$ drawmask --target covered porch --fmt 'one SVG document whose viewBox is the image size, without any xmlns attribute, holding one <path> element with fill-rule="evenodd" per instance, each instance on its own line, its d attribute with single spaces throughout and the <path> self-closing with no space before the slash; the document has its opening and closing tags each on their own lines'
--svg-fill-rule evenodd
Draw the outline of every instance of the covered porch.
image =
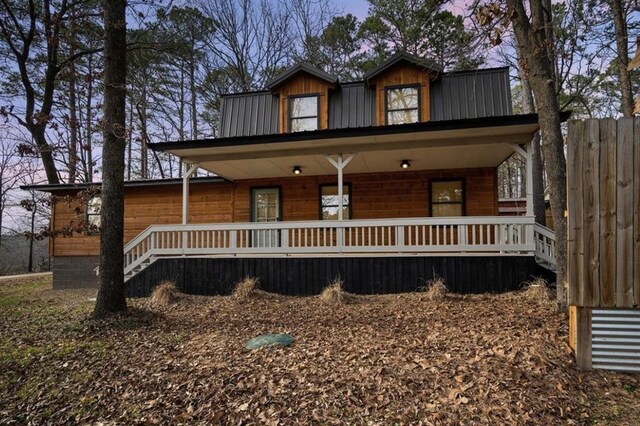
<svg viewBox="0 0 640 426">
<path fill-rule="evenodd" d="M 478 119 L 417 123 L 406 125 L 324 130 L 295 133 L 153 144 L 151 148 L 177 155 L 187 164 L 183 176 L 182 199 L 182 223 L 173 225 L 152 225 L 125 246 L 126 278 L 130 279 L 161 258 L 331 258 L 394 257 L 530 257 L 552 269 L 555 246 L 553 232 L 534 223 L 532 208 L 532 184 L 530 167 L 527 167 L 527 215 L 517 217 L 508 217 L 496 215 L 467 215 L 462 202 L 461 215 L 433 217 L 430 205 L 428 214 L 411 217 L 400 209 L 388 217 L 370 218 L 349 216 L 350 201 L 345 181 L 351 176 L 371 176 L 403 170 L 419 171 L 494 168 L 515 152 L 531 164 L 530 142 L 538 127 L 536 114 Z M 280 202 L 272 213 L 256 216 L 254 198 L 249 201 L 250 221 L 223 223 L 191 223 L 189 188 L 190 178 L 198 168 L 205 169 L 234 183 L 267 181 L 272 183 L 299 175 L 304 177 L 334 175 L 336 187 L 334 215 L 316 220 L 289 220 L 282 217 Z M 283 201 L 291 209 L 304 208 L 290 203 L 285 196 Z"/>
</svg>

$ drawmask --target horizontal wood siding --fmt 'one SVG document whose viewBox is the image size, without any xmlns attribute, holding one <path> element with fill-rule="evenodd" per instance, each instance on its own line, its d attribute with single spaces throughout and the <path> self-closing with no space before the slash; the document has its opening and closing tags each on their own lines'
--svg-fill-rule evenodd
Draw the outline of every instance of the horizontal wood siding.
<svg viewBox="0 0 640 426">
<path fill-rule="evenodd" d="M 503 256 L 434 257 L 412 256 L 408 257 L 341 257 L 295 258 L 186 258 L 160 259 L 129 281 L 127 287 L 128 297 L 144 297 L 149 295 L 153 287 L 163 280 L 172 280 L 185 293 L 207 295 L 230 294 L 235 283 L 248 275 L 260 278 L 260 286 L 264 291 L 290 295 L 316 295 L 337 276 L 341 278 L 347 291 L 358 294 L 377 294 L 410 292 L 418 290 L 435 274 L 444 278 L 447 288 L 456 293 L 497 293 L 519 289 L 524 281 L 541 276 L 554 283 L 555 277 L 551 272 L 539 266 L 531 256 Z"/>
<path fill-rule="evenodd" d="M 429 183 L 430 179 L 459 178 L 465 180 L 466 194 L 466 212 L 468 216 L 491 216 L 498 215 L 496 173 L 494 168 L 433 171 L 403 171 L 391 173 L 382 173 L 345 175 L 345 183 L 352 184 L 352 219 L 373 219 L 429 216 Z M 189 210 L 191 223 L 221 223 L 250 221 L 250 188 L 277 186 L 281 189 L 281 216 L 284 221 L 319 220 L 319 184 L 336 184 L 336 175 L 324 176 L 298 176 L 282 178 L 237 181 L 233 183 L 200 183 L 190 185 L 190 205 Z M 155 224 L 181 224 L 182 189 L 180 184 L 147 188 L 127 188 L 125 196 L 125 244 L 149 226 Z M 94 256 L 99 254 L 99 235 L 75 235 L 67 238 L 59 237 L 54 239 L 52 245 L 52 256 Z M 55 205 L 52 224 L 56 230 L 73 223 L 77 224 L 83 217 L 77 218 L 73 210 L 61 202 Z"/>
<path fill-rule="evenodd" d="M 182 195 L 182 188 L 179 184 L 146 188 L 127 188 L 125 192 L 125 244 L 149 226 L 155 224 L 172 224 L 181 223 Z M 210 184 L 202 183 L 190 186 L 190 222 L 195 223 L 232 222 L 233 197 L 233 188 L 231 184 L 223 183 Z M 52 240 L 52 256 L 92 256 L 99 255 L 99 235 L 83 235 L 75 234 L 71 237 L 58 237 Z M 52 217 L 54 229 L 59 229 L 72 223 L 77 224 L 84 219 L 84 215 L 77 216 L 73 209 L 77 203 L 69 207 L 64 202 L 60 202 L 54 206 L 54 213 Z"/>
<path fill-rule="evenodd" d="M 430 121 L 430 74 L 416 66 L 405 64 L 399 64 L 390 69 L 375 80 L 376 96 L 377 125 L 386 125 L 385 88 L 389 86 L 408 85 L 420 84 L 420 121 Z"/>
</svg>

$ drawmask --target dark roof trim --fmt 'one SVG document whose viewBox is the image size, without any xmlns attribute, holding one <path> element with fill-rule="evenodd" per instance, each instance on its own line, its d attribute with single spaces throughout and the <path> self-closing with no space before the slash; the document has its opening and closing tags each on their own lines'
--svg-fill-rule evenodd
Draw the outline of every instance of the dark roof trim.
<svg viewBox="0 0 640 426">
<path fill-rule="evenodd" d="M 269 90 L 273 90 L 284 83 L 284 82 L 301 72 L 305 72 L 326 82 L 333 84 L 337 84 L 338 78 L 307 63 L 302 62 L 293 66 L 271 79 L 266 85 Z"/>
<path fill-rule="evenodd" d="M 442 73 L 442 75 L 449 75 L 470 74 L 482 72 L 492 72 L 499 71 L 510 70 L 510 66 L 503 66 L 505 67 L 501 67 L 481 68 L 477 69 L 463 70 L 451 71 Z"/>
<path fill-rule="evenodd" d="M 429 70 L 433 71 L 439 75 L 443 70 L 443 67 L 430 60 L 416 57 L 405 52 L 398 52 L 390 57 L 388 60 L 375 67 L 363 75 L 363 79 L 368 83 L 375 78 L 395 65 L 400 62 L 407 62 L 413 65 Z"/>
<path fill-rule="evenodd" d="M 79 190 L 87 189 L 92 186 L 101 186 L 101 182 L 93 182 L 89 183 L 80 183 L 68 184 L 70 183 L 58 184 L 26 185 L 19 187 L 23 190 L 34 190 L 46 192 L 51 192 Z M 169 179 L 161 179 L 129 181 L 125 181 L 124 184 L 125 188 L 134 187 L 147 187 L 182 184 L 182 178 L 173 178 Z M 189 180 L 190 184 L 195 183 L 221 183 L 228 182 L 227 180 L 219 177 L 196 177 Z"/>
<path fill-rule="evenodd" d="M 232 93 L 225 93 L 218 95 L 222 98 L 233 97 L 246 96 L 262 94 L 265 94 L 272 93 L 268 90 L 257 90 L 253 91 L 242 92 Z"/>
<path fill-rule="evenodd" d="M 147 146 L 156 151 L 164 151 L 201 148 L 276 143 L 348 137 L 409 133 L 423 131 L 436 131 L 473 128 L 494 127 L 525 124 L 532 124 L 538 122 L 538 114 L 519 114 L 521 115 L 498 116 L 412 123 L 408 124 L 330 129 L 291 133 L 283 133 L 264 135 L 242 136 L 222 138 L 151 143 Z M 563 122 L 569 118 L 571 111 L 560 113 Z"/>
</svg>

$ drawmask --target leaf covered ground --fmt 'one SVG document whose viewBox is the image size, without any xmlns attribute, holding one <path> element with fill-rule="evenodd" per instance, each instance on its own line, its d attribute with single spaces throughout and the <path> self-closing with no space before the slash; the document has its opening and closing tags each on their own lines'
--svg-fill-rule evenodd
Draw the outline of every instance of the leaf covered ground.
<svg viewBox="0 0 640 426">
<path fill-rule="evenodd" d="M 603 371 L 583 372 L 575 370 L 575 362 L 567 346 L 567 315 L 555 313 L 551 305 L 527 299 L 521 294 L 463 297 L 450 294 L 443 302 L 428 301 L 422 293 L 356 297 L 351 304 L 333 307 L 324 305 L 315 297 L 261 297 L 240 302 L 232 297 L 183 296 L 178 303 L 165 308 L 152 308 L 148 299 L 131 300 L 129 314 L 98 322 L 87 319 L 95 291 L 52 291 L 50 279 L 0 281 L 0 423 L 31 424 L 89 423 L 118 424 L 153 423 L 326 424 L 637 424 L 640 417 L 640 377 Z M 290 333 L 297 341 L 288 348 L 247 351 L 243 343 L 261 333 Z"/>
</svg>

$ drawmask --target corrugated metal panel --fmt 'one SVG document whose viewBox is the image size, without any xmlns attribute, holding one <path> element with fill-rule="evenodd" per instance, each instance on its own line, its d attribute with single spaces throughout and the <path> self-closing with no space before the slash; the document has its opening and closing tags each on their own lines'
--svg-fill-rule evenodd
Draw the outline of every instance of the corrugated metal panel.
<svg viewBox="0 0 640 426">
<path fill-rule="evenodd" d="M 272 134 L 278 132 L 278 97 L 268 92 L 226 96 L 222 98 L 220 120 L 220 137 L 245 136 Z"/>
<path fill-rule="evenodd" d="M 344 84 L 337 90 L 330 94 L 329 103 L 329 128 L 365 127 L 374 125 L 375 121 L 375 90 L 365 86 L 364 83 Z"/>
<path fill-rule="evenodd" d="M 512 108 L 508 69 L 504 68 L 446 74 L 431 86 L 431 119 L 435 121 L 507 115 L 512 115 Z"/>
<path fill-rule="evenodd" d="M 632 372 L 640 372 L 640 309 L 593 309 L 592 314 L 592 362 L 593 368 Z"/>
</svg>

